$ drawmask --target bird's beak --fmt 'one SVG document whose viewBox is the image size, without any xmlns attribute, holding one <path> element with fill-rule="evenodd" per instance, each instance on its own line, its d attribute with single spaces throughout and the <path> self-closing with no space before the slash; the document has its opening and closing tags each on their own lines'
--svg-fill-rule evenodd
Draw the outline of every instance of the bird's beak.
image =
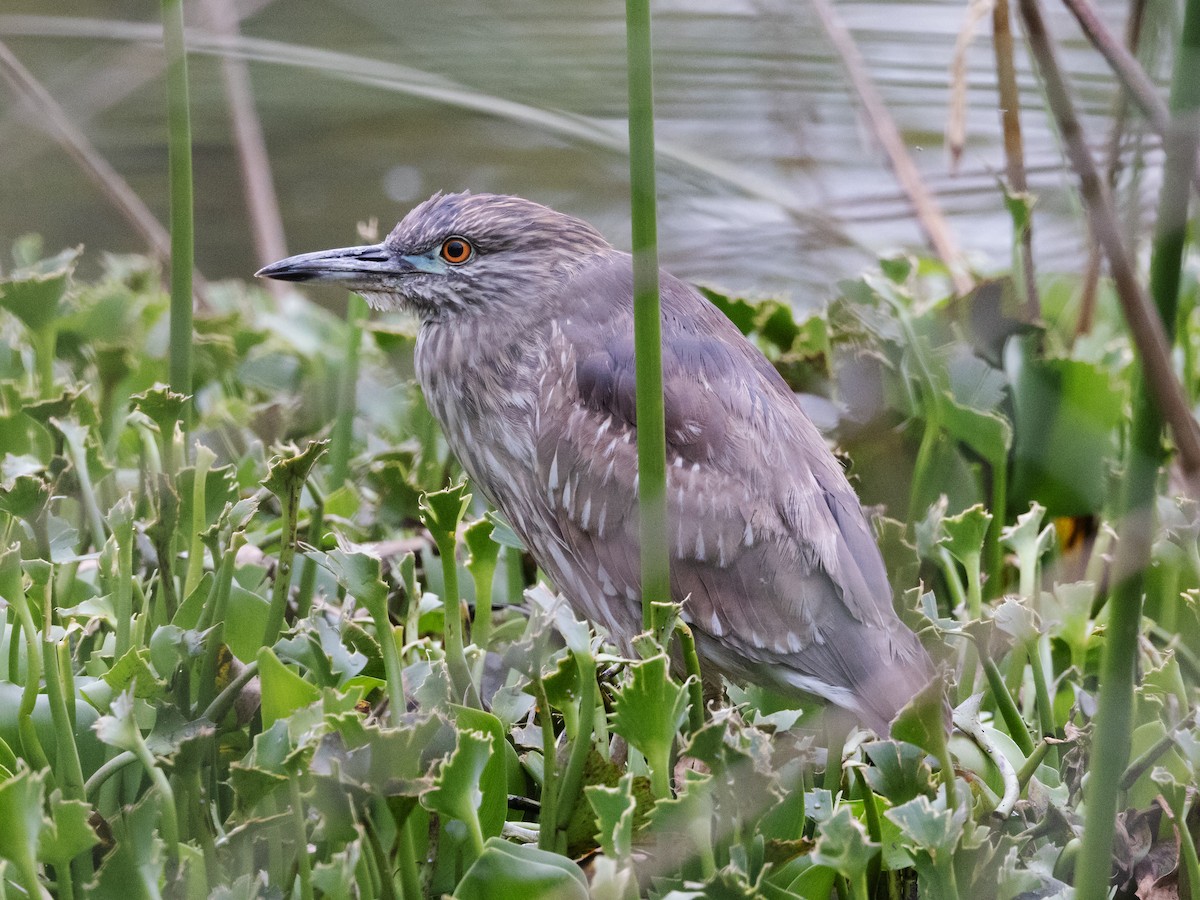
<svg viewBox="0 0 1200 900">
<path fill-rule="evenodd" d="M 266 277 L 285 281 L 335 283 L 352 290 L 379 291 L 393 287 L 399 279 L 420 271 L 409 259 L 395 252 L 384 244 L 376 244 L 314 252 L 293 256 L 266 266 L 256 273 L 256 277 Z"/>
</svg>

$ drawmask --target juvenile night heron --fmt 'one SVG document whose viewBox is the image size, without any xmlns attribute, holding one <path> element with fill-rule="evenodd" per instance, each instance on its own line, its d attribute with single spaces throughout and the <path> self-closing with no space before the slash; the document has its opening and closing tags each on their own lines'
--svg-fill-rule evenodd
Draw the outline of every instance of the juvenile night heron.
<svg viewBox="0 0 1200 900">
<path fill-rule="evenodd" d="M 631 256 L 616 250 L 589 224 L 518 197 L 466 193 L 434 196 L 411 211 L 381 244 L 303 254 L 272 264 L 257 274 L 282 280 L 338 283 L 361 294 L 376 308 L 410 310 L 422 320 L 416 346 L 416 372 L 428 404 L 471 479 L 503 514 L 576 610 L 624 640 L 641 631 Z M 852 711 L 883 735 L 896 712 L 934 676 L 931 662 L 918 640 L 894 613 L 885 567 L 860 505 L 835 458 L 787 385 L 767 360 L 725 316 L 691 287 L 663 272 L 661 285 L 672 590 L 707 665 L 734 679 L 814 693 Z"/>
</svg>

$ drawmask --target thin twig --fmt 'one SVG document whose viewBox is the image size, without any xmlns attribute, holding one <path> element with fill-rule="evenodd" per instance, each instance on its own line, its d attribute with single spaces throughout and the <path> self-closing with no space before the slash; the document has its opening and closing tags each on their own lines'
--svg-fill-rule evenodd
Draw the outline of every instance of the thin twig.
<svg viewBox="0 0 1200 900">
<path fill-rule="evenodd" d="M 1093 230 L 1109 261 L 1109 267 L 1126 322 L 1141 360 L 1141 367 L 1154 400 L 1171 429 L 1184 472 L 1194 491 L 1196 478 L 1200 473 L 1200 431 L 1170 361 L 1169 344 L 1161 322 L 1138 279 L 1122 241 L 1119 227 L 1109 194 L 1096 169 L 1055 51 L 1036 0 L 1018 0 L 1032 54 L 1041 70 L 1048 103 L 1055 117 L 1070 162 L 1081 182 L 1081 193 Z"/>
<path fill-rule="evenodd" d="M 1088 0 L 1063 0 L 1064 4 L 1075 17 L 1088 40 L 1106 59 L 1124 90 L 1146 117 L 1154 131 L 1165 139 L 1170 126 L 1171 117 L 1166 103 L 1161 99 L 1153 82 L 1135 57 L 1105 26 Z M 1194 189 L 1200 194 L 1200 163 L 1192 167 L 1191 180 Z"/>
<path fill-rule="evenodd" d="M 119 173 L 113 168 L 88 139 L 74 124 L 50 94 L 4 43 L 0 40 L 0 74 L 18 97 L 24 99 L 49 126 L 48 130 L 121 214 L 143 238 L 153 256 L 165 263 L 170 259 L 170 238 L 165 228 Z M 203 277 L 197 272 L 193 275 L 195 282 L 194 301 L 198 307 L 204 308 L 206 287 Z"/>
<path fill-rule="evenodd" d="M 1079 316 L 1076 324 L 1075 337 L 1079 337 L 1090 332 L 1094 323 L 1097 298 L 1097 289 L 1100 275 L 1102 258 L 1101 250 L 1093 235 L 1090 240 L 1089 255 L 1080 293 L 1081 300 Z M 1119 90 L 1114 97 L 1111 128 L 1107 148 L 1106 179 L 1110 192 L 1115 190 L 1121 168 L 1121 144 L 1129 114 L 1129 94 Z M 1143 0 L 1132 0 L 1125 28 L 1125 45 L 1131 54 L 1135 54 L 1139 45 L 1147 2 Z"/>
<path fill-rule="evenodd" d="M 834 10 L 829 0 L 810 0 L 830 42 L 839 55 L 858 96 L 868 123 L 884 151 L 895 176 L 908 197 L 920 226 L 933 250 L 946 266 L 956 291 L 962 295 L 967 294 L 975 284 L 963 267 L 959 250 L 935 197 L 925 184 L 883 99 L 872 81 L 862 56 L 851 34 Z"/>
<path fill-rule="evenodd" d="M 1020 95 L 1015 66 L 1010 6 L 1008 0 L 996 0 L 993 9 L 993 46 L 1001 111 L 1001 117 L 1007 176 L 1011 190 L 1022 194 L 1028 192 L 1023 140 L 1020 119 Z M 1025 315 L 1031 321 L 1040 317 L 1040 302 L 1036 282 L 1033 254 L 1033 229 L 1031 218 L 1021 233 L 1021 252 L 1025 291 Z"/>
</svg>

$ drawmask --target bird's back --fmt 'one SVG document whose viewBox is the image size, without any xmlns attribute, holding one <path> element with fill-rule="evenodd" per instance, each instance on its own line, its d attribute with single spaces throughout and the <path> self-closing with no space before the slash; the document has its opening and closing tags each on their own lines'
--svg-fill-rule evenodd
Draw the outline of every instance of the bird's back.
<svg viewBox="0 0 1200 900">
<path fill-rule="evenodd" d="M 661 280 L 672 590 L 694 630 L 702 656 L 731 677 L 816 693 L 851 709 L 881 732 L 902 704 L 932 678 L 932 667 L 918 640 L 896 617 L 881 556 L 857 499 L 829 449 L 769 361 L 716 308 L 690 287 L 663 272 Z M 431 406 L 472 478 L 511 521 L 540 563 L 579 610 L 624 640 L 641 630 L 631 264 L 628 254 L 601 252 L 562 283 L 557 295 L 539 300 L 539 318 L 480 327 L 476 333 L 424 327 L 418 368 Z M 456 348 L 478 339 L 490 343 L 482 355 L 476 345 L 469 368 L 455 364 Z M 515 483 L 511 473 L 532 469 L 532 489 Z"/>
</svg>

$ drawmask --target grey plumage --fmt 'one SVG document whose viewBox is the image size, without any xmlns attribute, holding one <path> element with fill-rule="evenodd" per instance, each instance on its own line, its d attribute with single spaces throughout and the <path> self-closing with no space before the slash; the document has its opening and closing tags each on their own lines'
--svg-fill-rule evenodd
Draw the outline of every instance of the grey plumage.
<svg viewBox="0 0 1200 900">
<path fill-rule="evenodd" d="M 301 255 L 269 266 L 258 274 L 288 280 L 337 281 L 361 293 L 377 308 L 406 308 L 421 317 L 415 367 L 428 403 L 470 477 L 505 516 L 577 610 L 624 640 L 640 631 L 631 261 L 586 223 L 519 198 L 491 195 L 437 195 L 414 209 L 380 245 Z M 928 655 L 893 611 L 887 575 L 861 506 L 829 449 L 777 372 L 720 312 L 691 287 L 663 272 L 661 284 L 672 588 L 707 663 L 733 678 L 813 692 L 853 711 L 882 734 L 896 711 L 934 676 Z"/>
</svg>

